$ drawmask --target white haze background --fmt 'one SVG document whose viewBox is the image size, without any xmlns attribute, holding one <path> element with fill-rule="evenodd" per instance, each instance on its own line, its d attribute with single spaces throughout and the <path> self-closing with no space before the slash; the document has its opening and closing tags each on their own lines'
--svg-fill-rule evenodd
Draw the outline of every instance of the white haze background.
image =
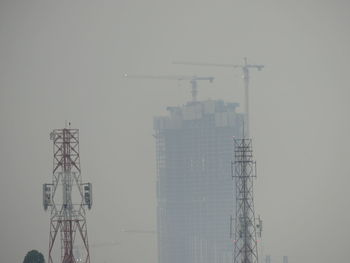
<svg viewBox="0 0 350 263">
<path fill-rule="evenodd" d="M 348 1 L 295 1 L 179 0 L 175 1 L 141 0 L 96 1 L 88 0 L 0 0 L 0 7 L 0 222 L 0 262 L 21 262 L 28 250 L 37 249 L 47 257 L 49 229 L 49 214 L 42 210 L 42 184 L 51 181 L 52 157 L 52 143 L 49 139 L 50 130 L 64 126 L 65 120 L 71 121 L 73 126 L 80 129 L 82 173 L 84 181 L 93 182 L 94 198 L 93 208 L 88 214 L 89 244 L 117 241 L 119 246 L 91 248 L 92 262 L 157 262 L 156 239 L 154 235 L 124 233 L 123 229 L 156 230 L 155 161 L 155 150 L 152 127 L 152 116 L 166 114 L 165 107 L 184 104 L 191 97 L 187 82 L 123 79 L 124 72 L 158 75 L 167 74 L 194 74 L 217 77 L 213 84 L 200 83 L 199 99 L 221 99 L 243 103 L 243 89 L 240 73 L 231 69 L 172 65 L 173 60 L 202 61 L 220 63 L 240 63 L 245 55 L 251 63 L 265 64 L 266 68 L 260 72 L 252 72 L 251 91 L 251 131 L 254 141 L 254 151 L 258 166 L 258 179 L 256 183 L 256 209 L 264 221 L 264 253 L 272 255 L 273 262 L 282 262 L 282 255 L 289 255 L 289 262 L 349 262 L 349 163 L 350 149 L 349 100 L 350 22 Z"/>
</svg>

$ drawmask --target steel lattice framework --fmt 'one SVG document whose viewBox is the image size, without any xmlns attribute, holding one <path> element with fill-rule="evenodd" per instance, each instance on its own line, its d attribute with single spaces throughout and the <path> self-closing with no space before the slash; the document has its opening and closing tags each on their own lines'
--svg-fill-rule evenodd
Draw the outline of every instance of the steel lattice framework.
<svg viewBox="0 0 350 263">
<path fill-rule="evenodd" d="M 44 184 L 43 189 L 43 203 L 45 211 L 49 206 L 51 211 L 50 222 L 49 246 L 48 263 L 54 263 L 53 254 L 55 242 L 58 234 L 60 232 L 61 263 L 70 263 L 81 262 L 90 263 L 90 257 L 88 241 L 85 207 L 91 208 L 92 202 L 92 189 L 90 183 L 82 183 L 80 164 L 79 145 L 79 129 L 66 129 L 56 129 L 51 132 L 50 139 L 53 140 L 53 178 L 51 184 Z M 82 258 L 77 258 L 73 253 L 75 244 L 82 244 L 83 251 Z"/>
<path fill-rule="evenodd" d="M 256 167 L 252 152 L 252 140 L 245 138 L 243 139 L 234 139 L 234 155 L 235 159 L 232 166 L 233 176 L 235 183 L 235 198 L 236 204 L 234 226 L 234 252 L 233 259 L 234 263 L 258 263 L 257 232 L 255 221 L 255 217 L 253 193 L 253 180 L 256 176 Z"/>
</svg>

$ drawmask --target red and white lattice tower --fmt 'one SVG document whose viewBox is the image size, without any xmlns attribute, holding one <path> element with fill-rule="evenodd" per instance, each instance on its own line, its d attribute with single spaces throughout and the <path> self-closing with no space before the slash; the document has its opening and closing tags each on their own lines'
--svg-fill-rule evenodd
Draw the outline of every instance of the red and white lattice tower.
<svg viewBox="0 0 350 263">
<path fill-rule="evenodd" d="M 50 138 L 53 142 L 53 171 L 52 184 L 43 184 L 43 204 L 45 211 L 50 207 L 50 227 L 49 244 L 48 263 L 58 262 L 67 263 L 72 263 L 81 262 L 90 263 L 90 258 L 88 240 L 85 208 L 91 209 L 92 201 L 92 187 L 90 183 L 82 183 L 79 149 L 79 129 L 63 128 L 65 129 L 56 129 L 51 132 Z M 56 258 L 55 249 L 60 245 L 61 252 L 60 261 L 53 259 Z M 76 246 L 83 247 L 78 255 L 74 255 L 73 251 Z M 58 234 L 60 237 L 60 244 L 55 243 Z"/>
</svg>

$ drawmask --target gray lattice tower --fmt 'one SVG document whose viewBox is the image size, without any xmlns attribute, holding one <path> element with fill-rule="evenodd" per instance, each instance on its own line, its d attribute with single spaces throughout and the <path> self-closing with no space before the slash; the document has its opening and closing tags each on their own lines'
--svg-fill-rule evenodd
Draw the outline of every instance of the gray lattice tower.
<svg viewBox="0 0 350 263">
<path fill-rule="evenodd" d="M 51 132 L 50 138 L 53 142 L 53 169 L 52 184 L 43 184 L 43 206 L 46 211 L 50 206 L 50 225 L 49 246 L 48 263 L 58 262 L 54 260 L 55 256 L 54 251 L 55 243 L 58 233 L 60 233 L 60 244 L 61 258 L 59 262 L 66 263 L 84 262 L 89 263 L 90 259 L 87 230 L 85 206 L 90 210 L 92 203 L 92 188 L 90 183 L 83 184 L 81 174 L 79 148 L 79 129 L 74 129 L 67 128 L 63 129 L 56 129 Z M 78 244 L 82 244 L 82 256 L 78 259 L 78 255 L 74 255 L 74 246 Z"/>
<path fill-rule="evenodd" d="M 234 139 L 234 155 L 235 159 L 232 168 L 234 172 L 233 176 L 235 183 L 235 208 L 236 206 L 234 225 L 234 255 L 233 257 L 234 263 L 258 263 L 258 258 L 257 239 L 255 217 L 253 191 L 253 180 L 256 176 L 255 161 L 253 160 L 252 147 L 252 140 L 247 138 L 241 139 Z"/>
</svg>

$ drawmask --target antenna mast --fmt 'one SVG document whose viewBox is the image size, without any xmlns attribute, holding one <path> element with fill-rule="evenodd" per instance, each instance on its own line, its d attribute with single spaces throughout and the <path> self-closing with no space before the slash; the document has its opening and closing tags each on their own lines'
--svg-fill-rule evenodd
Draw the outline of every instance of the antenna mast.
<svg viewBox="0 0 350 263">
<path fill-rule="evenodd" d="M 50 134 L 50 138 L 53 142 L 53 169 L 52 184 L 43 184 L 43 205 L 45 212 L 50 206 L 50 224 L 49 247 L 48 263 L 54 263 L 54 246 L 57 235 L 60 233 L 61 259 L 59 262 L 66 263 L 75 263 L 78 256 L 73 254 L 74 245 L 78 243 L 82 244 L 84 249 L 81 262 L 90 263 L 90 257 L 88 241 L 85 206 L 91 210 L 92 200 L 92 188 L 91 183 L 82 183 L 80 164 L 79 145 L 79 130 L 70 128 L 66 126 L 66 128 L 53 130 Z"/>
<path fill-rule="evenodd" d="M 234 230 L 234 246 L 233 263 L 258 263 L 257 231 L 256 227 L 253 194 L 253 180 L 256 176 L 256 168 L 252 153 L 252 140 L 243 136 L 243 139 L 234 139 L 234 155 L 235 159 L 232 167 L 235 191 L 235 207 Z"/>
</svg>

